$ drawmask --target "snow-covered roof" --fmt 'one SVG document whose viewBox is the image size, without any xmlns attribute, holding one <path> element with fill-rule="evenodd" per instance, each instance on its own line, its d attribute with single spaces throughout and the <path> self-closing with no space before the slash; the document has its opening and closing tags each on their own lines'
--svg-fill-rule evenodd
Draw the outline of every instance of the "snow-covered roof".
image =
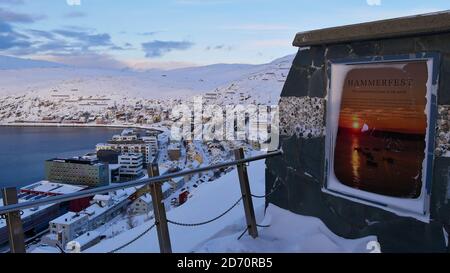
<svg viewBox="0 0 450 273">
<path fill-rule="evenodd" d="M 171 185 L 168 183 L 164 183 L 162 186 L 162 192 L 165 192 L 171 189 Z"/>
<path fill-rule="evenodd" d="M 109 170 L 112 171 L 110 170 L 115 170 L 120 169 L 120 166 L 122 165 L 118 164 L 109 164 Z"/>
<path fill-rule="evenodd" d="M 81 186 L 71 185 L 60 183 L 56 183 L 43 180 L 44 181 L 37 182 L 22 189 L 25 190 L 39 192 L 45 193 L 66 194 L 77 192 L 85 189 L 86 187 L 85 186 Z"/>
<path fill-rule="evenodd" d="M 98 201 L 107 201 L 111 200 L 111 196 L 109 195 L 95 195 L 93 199 L 93 200 Z"/>
<path fill-rule="evenodd" d="M 96 203 L 94 203 L 82 212 L 88 214 L 90 218 L 95 217 L 102 214 L 103 213 L 108 209 L 110 208 L 108 207 L 103 207 Z"/>
<path fill-rule="evenodd" d="M 79 221 L 85 220 L 89 217 L 88 216 L 82 213 L 79 213 L 69 212 L 51 221 L 51 223 L 69 225 Z"/>
<path fill-rule="evenodd" d="M 146 194 L 141 196 L 138 198 L 148 204 L 151 204 L 152 203 L 152 199 L 150 194 Z"/>
<path fill-rule="evenodd" d="M 167 149 L 170 150 L 176 150 L 181 148 L 181 147 L 180 143 L 170 143 L 172 144 L 168 145 Z"/>
<path fill-rule="evenodd" d="M 134 129 L 126 128 L 128 129 L 124 129 L 121 133 L 121 136 L 127 136 L 131 134 L 132 134 L 136 133 L 134 131 Z"/>
<path fill-rule="evenodd" d="M 165 164 L 163 165 L 164 164 L 159 164 L 159 169 L 160 175 L 162 175 L 166 173 L 169 169 Z"/>
<path fill-rule="evenodd" d="M 95 231 L 90 231 L 86 233 L 85 233 L 79 237 L 74 240 L 74 241 L 78 242 L 81 246 L 82 247 L 87 244 L 88 244 L 102 235 L 99 232 Z"/>
</svg>

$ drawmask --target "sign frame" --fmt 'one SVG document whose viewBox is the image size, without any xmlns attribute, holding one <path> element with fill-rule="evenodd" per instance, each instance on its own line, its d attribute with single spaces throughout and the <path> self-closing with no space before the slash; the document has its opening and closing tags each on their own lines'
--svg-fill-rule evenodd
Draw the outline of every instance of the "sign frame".
<svg viewBox="0 0 450 273">
<path fill-rule="evenodd" d="M 413 54 L 358 57 L 354 58 L 332 59 L 327 60 L 326 66 L 327 80 L 327 99 L 325 150 L 325 173 L 322 191 L 325 193 L 359 203 L 383 209 L 401 216 L 412 217 L 424 222 L 430 222 L 430 211 L 431 189 L 433 177 L 433 166 L 435 154 L 435 145 L 437 114 L 438 110 L 437 101 L 437 95 L 439 83 L 440 54 L 435 52 L 422 52 Z M 336 142 L 337 124 L 333 124 L 332 118 L 340 115 L 340 105 L 337 114 L 332 106 L 338 95 L 340 101 L 343 91 L 343 86 L 337 87 L 332 81 L 334 73 L 339 74 L 338 69 L 344 67 L 375 64 L 391 64 L 417 61 L 426 61 L 428 69 L 428 78 L 426 95 L 427 99 L 426 104 L 426 118 L 427 122 L 425 142 L 426 144 L 423 174 L 423 178 L 421 192 L 419 198 L 413 199 L 394 197 L 379 194 L 354 188 L 345 185 L 336 179 L 334 172 L 334 151 Z"/>
</svg>

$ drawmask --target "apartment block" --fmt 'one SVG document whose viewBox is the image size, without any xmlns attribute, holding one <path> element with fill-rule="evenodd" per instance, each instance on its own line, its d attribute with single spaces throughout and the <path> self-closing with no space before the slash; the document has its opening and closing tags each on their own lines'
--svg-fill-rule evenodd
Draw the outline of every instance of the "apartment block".
<svg viewBox="0 0 450 273">
<path fill-rule="evenodd" d="M 45 172 L 46 180 L 54 182 L 76 185 L 83 185 L 91 187 L 107 186 L 110 180 L 108 164 L 102 163 L 97 160 L 82 158 L 71 158 L 69 159 L 50 159 L 45 162 Z"/>
</svg>

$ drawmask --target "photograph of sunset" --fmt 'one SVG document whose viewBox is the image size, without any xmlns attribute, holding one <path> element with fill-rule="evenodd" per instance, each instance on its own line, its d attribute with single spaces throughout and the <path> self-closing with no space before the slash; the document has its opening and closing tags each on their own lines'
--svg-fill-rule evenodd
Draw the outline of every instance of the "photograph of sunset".
<svg viewBox="0 0 450 273">
<path fill-rule="evenodd" d="M 388 196 L 404 198 L 418 198 L 421 192 L 422 184 L 423 162 L 425 157 L 427 118 L 426 114 L 428 70 L 427 61 L 411 61 L 409 62 L 381 63 L 368 65 L 357 65 L 347 73 L 342 91 L 342 95 L 338 130 L 336 138 L 334 157 L 334 171 L 337 178 L 342 184 L 364 191 Z"/>
</svg>

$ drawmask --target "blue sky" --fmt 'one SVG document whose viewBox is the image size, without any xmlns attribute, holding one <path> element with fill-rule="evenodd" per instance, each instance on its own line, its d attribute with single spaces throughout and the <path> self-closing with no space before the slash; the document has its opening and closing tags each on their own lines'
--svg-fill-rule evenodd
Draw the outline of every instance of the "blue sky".
<svg viewBox="0 0 450 273">
<path fill-rule="evenodd" d="M 348 0 L 344 1 L 328 0 L 152 0 L 80 0 L 81 5 L 68 5 L 77 0 L 0 0 L 0 54 L 14 56 L 57 61 L 79 66 L 104 67 L 162 68 L 219 63 L 266 63 L 276 58 L 295 53 L 296 49 L 291 44 L 296 32 L 320 28 L 450 9 L 450 1 L 446 0 L 423 1 L 409 0 Z"/>
</svg>

